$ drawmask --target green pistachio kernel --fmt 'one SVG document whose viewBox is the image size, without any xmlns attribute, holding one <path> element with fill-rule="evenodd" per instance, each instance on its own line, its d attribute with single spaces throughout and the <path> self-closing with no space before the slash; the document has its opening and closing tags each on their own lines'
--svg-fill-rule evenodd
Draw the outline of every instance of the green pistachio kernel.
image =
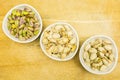
<svg viewBox="0 0 120 80">
<path fill-rule="evenodd" d="M 13 23 L 11 27 L 13 28 L 13 29 L 18 27 L 14 24 Z"/>
<path fill-rule="evenodd" d="M 37 31 L 34 31 L 34 35 L 37 35 L 39 32 L 39 30 L 35 30 Z"/>
</svg>

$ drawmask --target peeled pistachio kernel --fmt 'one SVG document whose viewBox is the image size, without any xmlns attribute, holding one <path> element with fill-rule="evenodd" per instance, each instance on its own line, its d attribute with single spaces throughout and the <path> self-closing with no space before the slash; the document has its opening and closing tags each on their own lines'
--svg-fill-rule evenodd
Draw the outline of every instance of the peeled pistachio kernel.
<svg viewBox="0 0 120 80">
<path fill-rule="evenodd" d="M 13 29 L 18 27 L 14 24 L 13 23 L 11 27 L 13 28 Z"/>
<path fill-rule="evenodd" d="M 34 35 L 37 35 L 39 32 L 39 30 L 35 30 L 37 31 L 34 31 Z"/>
<path fill-rule="evenodd" d="M 12 18 L 9 14 L 8 19 L 8 20 L 12 20 Z"/>
<path fill-rule="evenodd" d="M 20 12 L 18 11 L 17 10 L 15 15 L 17 16 L 20 16 Z"/>
<path fill-rule="evenodd" d="M 25 30 L 23 30 L 22 33 L 25 38 L 27 35 L 27 31 Z"/>
<path fill-rule="evenodd" d="M 19 25 L 19 21 L 17 19 L 15 22 L 16 27 L 17 26 Z"/>
<path fill-rule="evenodd" d="M 32 9 L 27 7 L 22 10 L 23 9 L 14 9 L 10 15 L 8 17 L 8 22 L 7 27 L 8 25 L 8 30 L 10 30 L 10 33 L 20 40 L 26 40 L 32 38 L 32 37 L 37 35 L 39 32 L 39 28 L 40 26 L 39 21 L 35 15 L 35 13 L 31 10 Z M 33 27 L 34 24 L 39 24 L 34 26 Z M 33 16 L 28 16 L 31 15 Z"/>
<path fill-rule="evenodd" d="M 30 12 L 24 11 L 23 10 L 23 15 L 28 15 L 29 13 Z"/>
<path fill-rule="evenodd" d="M 16 15 L 16 10 L 15 8 L 12 12 L 12 15 Z"/>
<path fill-rule="evenodd" d="M 15 22 L 14 20 L 10 20 L 9 23 L 11 24 Z"/>
</svg>

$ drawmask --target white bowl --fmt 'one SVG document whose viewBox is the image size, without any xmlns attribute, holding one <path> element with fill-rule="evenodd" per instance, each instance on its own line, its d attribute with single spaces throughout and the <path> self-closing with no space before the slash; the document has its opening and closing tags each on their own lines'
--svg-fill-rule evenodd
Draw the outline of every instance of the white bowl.
<svg viewBox="0 0 120 80">
<path fill-rule="evenodd" d="M 73 58 L 77 52 L 79 47 L 79 39 L 78 35 L 76 31 L 70 24 L 63 22 L 58 22 L 53 24 L 52 24 L 47 27 L 43 32 L 41 35 L 40 40 L 40 45 L 42 49 L 42 50 L 44 53 L 46 55 L 50 58 L 54 60 L 61 61 L 67 61 Z M 77 39 L 77 46 L 75 51 L 73 52 L 75 53 L 70 53 L 70 54 L 66 56 L 68 57 L 66 57 L 63 59 L 62 59 L 55 57 L 49 55 L 46 51 L 44 47 L 44 44 L 42 42 L 43 35 L 46 30 L 48 30 L 55 25 L 57 24 L 65 24 L 69 26 L 70 26 L 70 27 L 74 33 Z"/>
<path fill-rule="evenodd" d="M 27 4 L 21 4 L 19 5 L 18 5 L 9 10 L 7 14 L 5 16 L 3 21 L 2 26 L 3 31 L 6 35 L 7 36 L 12 40 L 16 42 L 23 43 L 28 43 L 34 41 L 40 34 L 42 30 L 42 21 L 41 17 L 37 11 L 36 9 L 31 6 Z M 26 7 L 28 7 L 32 9 L 35 13 L 35 14 L 39 20 L 40 25 L 40 29 L 39 33 L 35 36 L 27 40 L 23 41 L 19 40 L 19 39 L 14 37 L 14 36 L 10 34 L 10 32 L 7 27 L 8 17 L 14 9 L 22 9 Z"/>
<path fill-rule="evenodd" d="M 88 71 L 94 74 L 107 74 L 111 72 L 112 72 L 116 65 L 118 60 L 118 51 L 115 43 L 110 37 L 103 35 L 96 35 L 94 36 L 93 36 L 86 40 L 83 44 L 80 50 L 79 55 L 79 59 L 83 67 Z M 83 54 L 84 46 L 93 40 L 98 39 L 96 38 L 107 39 L 111 41 L 114 48 L 113 51 L 115 52 L 113 52 L 115 57 L 115 61 L 109 66 L 107 70 L 103 71 L 96 71 L 92 70 L 89 66 L 86 65 L 83 59 L 83 55 L 82 57 Z"/>
</svg>

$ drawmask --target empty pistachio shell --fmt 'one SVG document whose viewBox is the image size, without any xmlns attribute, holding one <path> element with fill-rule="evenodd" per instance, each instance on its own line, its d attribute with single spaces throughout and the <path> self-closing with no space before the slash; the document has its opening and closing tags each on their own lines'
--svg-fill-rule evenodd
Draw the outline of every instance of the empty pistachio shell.
<svg viewBox="0 0 120 80">
<path fill-rule="evenodd" d="M 58 53 L 58 49 L 55 45 L 52 51 L 52 53 Z"/>
<path fill-rule="evenodd" d="M 97 71 L 99 70 L 95 67 L 91 67 L 92 70 Z"/>
<path fill-rule="evenodd" d="M 103 58 L 102 60 L 105 65 L 108 65 L 110 63 L 105 59 Z"/>
<path fill-rule="evenodd" d="M 84 52 L 83 54 L 83 58 L 86 59 L 90 58 L 89 57 L 89 56 L 88 52 Z"/>
<path fill-rule="evenodd" d="M 100 71 L 105 71 L 107 67 L 108 66 L 103 65 L 100 67 Z"/>
<path fill-rule="evenodd" d="M 99 63 L 93 63 L 92 66 L 97 67 L 101 66 L 103 64 L 101 60 Z"/>
<path fill-rule="evenodd" d="M 61 55 L 61 57 L 62 59 L 66 57 L 68 55 L 64 53 Z"/>
<path fill-rule="evenodd" d="M 107 51 L 103 48 L 105 47 L 98 47 L 98 50 L 104 53 L 105 52 Z"/>
<path fill-rule="evenodd" d="M 69 36 L 73 36 L 73 32 L 72 31 L 68 31 L 67 34 Z"/>
<path fill-rule="evenodd" d="M 43 44 L 48 44 L 48 40 L 45 38 L 42 40 Z"/>
<path fill-rule="evenodd" d="M 110 53 L 105 53 L 105 56 L 109 57 Z"/>
<path fill-rule="evenodd" d="M 100 57 L 104 57 L 104 53 L 100 52 L 99 53 Z"/>
<path fill-rule="evenodd" d="M 60 34 L 56 33 L 55 33 L 51 36 L 54 38 L 60 38 Z"/>
<path fill-rule="evenodd" d="M 89 62 L 85 62 L 86 65 L 90 67 L 91 66 Z"/>
<path fill-rule="evenodd" d="M 97 58 L 97 54 L 95 53 L 91 53 L 90 58 L 90 60 L 95 60 L 93 59 Z"/>
<path fill-rule="evenodd" d="M 65 46 L 63 53 L 68 53 L 70 50 L 70 48 L 66 47 Z"/>
<path fill-rule="evenodd" d="M 114 59 L 114 55 L 112 54 L 110 54 L 109 57 L 112 62 Z"/>
<path fill-rule="evenodd" d="M 112 48 L 112 46 L 110 45 L 106 45 L 103 47 L 107 50 L 111 50 Z"/>
<path fill-rule="evenodd" d="M 59 48 L 58 52 L 63 52 L 64 48 L 62 45 L 58 45 L 58 50 Z"/>
<path fill-rule="evenodd" d="M 103 43 L 105 45 L 111 44 L 111 41 L 109 40 L 104 40 Z"/>
<path fill-rule="evenodd" d="M 68 38 L 64 37 L 62 39 L 63 42 L 61 43 L 65 44 L 68 43 L 69 39 L 68 41 Z"/>
<path fill-rule="evenodd" d="M 94 48 L 90 48 L 89 51 L 91 53 L 97 53 L 97 50 Z"/>
<path fill-rule="evenodd" d="M 88 51 L 91 47 L 91 45 L 89 44 L 85 46 L 85 51 Z"/>
<path fill-rule="evenodd" d="M 68 25 L 64 25 L 64 26 L 68 32 L 69 31 L 71 30 L 69 26 Z"/>
<path fill-rule="evenodd" d="M 73 38 L 70 42 L 70 44 L 75 44 L 76 42 L 76 38 Z"/>
<path fill-rule="evenodd" d="M 61 28 L 65 28 L 61 25 L 56 25 L 55 29 L 58 30 L 63 29 Z"/>
</svg>

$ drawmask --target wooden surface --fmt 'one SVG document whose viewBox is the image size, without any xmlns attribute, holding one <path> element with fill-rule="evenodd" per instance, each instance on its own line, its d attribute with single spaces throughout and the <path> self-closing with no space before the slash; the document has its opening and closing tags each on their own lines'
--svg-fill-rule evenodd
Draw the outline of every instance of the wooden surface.
<svg viewBox="0 0 120 80">
<path fill-rule="evenodd" d="M 41 50 L 39 43 L 39 38 L 31 43 L 25 44 L 23 44 L 17 43 L 11 40 L 3 33 L 2 28 L 2 22 L 5 15 L 10 9 L 16 5 L 20 4 L 25 3 L 32 5 L 41 14 L 43 21 L 43 25 L 44 29 L 43 30 L 49 25 L 55 22 L 60 21 L 64 21 L 70 23 L 75 28 L 79 35 L 80 41 L 80 47 L 84 41 L 91 36 L 97 34 L 102 34 L 107 35 L 113 38 L 115 41 L 117 45 L 118 49 L 119 52 L 120 48 L 120 0 L 0 0 L 0 80 L 110 80 L 114 79 L 115 80 L 120 80 L 120 59 L 119 57 L 118 63 L 114 71 L 109 74 L 105 75 L 95 75 L 88 72 L 83 68 L 79 61 L 79 57 L 78 56 L 79 52 L 78 51 L 76 55 L 72 60 L 65 62 L 61 62 L 55 61 L 49 58 L 45 55 L 43 53 Z"/>
</svg>

